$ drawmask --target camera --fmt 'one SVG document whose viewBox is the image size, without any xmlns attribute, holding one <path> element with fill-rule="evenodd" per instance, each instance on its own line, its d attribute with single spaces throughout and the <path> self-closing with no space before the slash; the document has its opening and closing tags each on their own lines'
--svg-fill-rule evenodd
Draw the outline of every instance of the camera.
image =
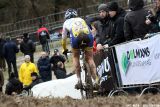
<svg viewBox="0 0 160 107">
<path fill-rule="evenodd" d="M 148 20 L 152 21 L 153 17 L 154 17 L 151 11 L 148 11 L 148 16 L 147 14 L 146 19 L 148 19 Z"/>
</svg>

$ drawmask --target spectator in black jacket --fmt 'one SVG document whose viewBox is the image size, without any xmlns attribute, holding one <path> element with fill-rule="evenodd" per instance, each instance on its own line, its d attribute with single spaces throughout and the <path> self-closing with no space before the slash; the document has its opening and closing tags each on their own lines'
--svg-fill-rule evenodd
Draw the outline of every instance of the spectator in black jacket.
<svg viewBox="0 0 160 107">
<path fill-rule="evenodd" d="M 49 81 L 52 79 L 51 66 L 49 58 L 46 52 L 42 52 L 41 55 L 41 57 L 39 59 L 37 64 L 40 76 L 41 76 L 41 78 L 44 82 Z"/>
<path fill-rule="evenodd" d="M 66 60 L 63 55 L 60 54 L 58 49 L 54 49 L 54 53 L 52 57 L 51 55 L 50 62 L 52 66 L 52 70 L 55 72 L 57 68 L 57 63 L 60 61 L 64 64 Z M 64 71 L 66 71 L 65 66 L 64 67 Z"/>
<path fill-rule="evenodd" d="M 109 30 L 108 34 L 111 38 L 111 39 L 108 43 L 109 47 L 110 46 L 120 43 L 125 42 L 124 31 L 123 26 L 124 28 L 123 24 L 124 26 L 124 18 L 126 14 L 125 10 L 123 10 L 123 9 L 119 7 L 117 2 L 110 2 L 108 5 L 108 9 L 110 18 L 109 25 Z"/>
<path fill-rule="evenodd" d="M 5 60 L 3 53 L 3 47 L 6 41 L 2 38 L 2 34 L 0 34 L 0 68 L 3 70 L 5 70 L 6 67 Z"/>
<path fill-rule="evenodd" d="M 23 89 L 23 84 L 16 78 L 14 73 L 11 73 L 10 77 L 7 84 L 6 83 L 6 87 L 5 94 L 10 95 L 16 94 L 20 94 Z"/>
<path fill-rule="evenodd" d="M 126 40 L 130 40 L 138 38 L 143 38 L 149 31 L 151 29 L 150 27 L 149 25 L 148 27 L 146 23 L 145 25 L 146 17 L 148 14 L 148 10 L 146 10 L 142 7 L 144 7 L 144 1 L 142 0 L 129 0 L 129 6 L 130 10 L 125 17 L 124 28 L 124 32 Z"/>
<path fill-rule="evenodd" d="M 43 81 L 38 75 L 36 72 L 32 72 L 31 75 L 32 79 L 32 83 L 28 86 L 23 88 L 25 89 L 23 90 L 27 90 L 27 91 L 36 85 L 43 82 Z"/>
<path fill-rule="evenodd" d="M 19 50 L 15 42 L 12 41 L 10 37 L 8 37 L 7 40 L 8 41 L 4 44 L 3 49 L 3 54 L 6 60 L 8 67 L 8 73 L 9 77 L 12 71 L 12 66 L 10 65 L 13 65 L 14 72 L 16 77 L 18 77 L 17 67 L 16 62 L 16 54 L 17 52 L 18 54 Z"/>
<path fill-rule="evenodd" d="M 54 74 L 55 74 L 56 78 L 59 79 L 63 79 L 68 77 L 72 75 L 73 75 L 73 73 L 69 73 L 68 75 L 64 69 L 65 69 L 64 66 L 64 65 L 60 60 L 57 64 L 57 68 Z"/>
<path fill-rule="evenodd" d="M 24 33 L 23 36 L 23 40 L 20 44 L 20 48 L 21 52 L 25 55 L 23 56 L 28 55 L 31 57 L 31 62 L 34 63 L 34 55 L 35 49 L 35 45 L 31 39 L 29 37 L 28 33 Z"/>
<path fill-rule="evenodd" d="M 103 50 L 103 45 L 104 45 L 111 39 L 108 34 L 109 26 L 108 28 L 109 24 L 109 17 L 108 13 L 107 4 L 100 4 L 98 7 L 99 16 L 97 17 L 91 18 L 87 17 L 86 21 L 89 26 L 91 27 L 91 25 L 94 21 L 96 23 L 96 27 L 95 27 L 97 31 L 95 37 L 97 45 L 97 51 L 101 50 L 102 48 Z"/>
</svg>

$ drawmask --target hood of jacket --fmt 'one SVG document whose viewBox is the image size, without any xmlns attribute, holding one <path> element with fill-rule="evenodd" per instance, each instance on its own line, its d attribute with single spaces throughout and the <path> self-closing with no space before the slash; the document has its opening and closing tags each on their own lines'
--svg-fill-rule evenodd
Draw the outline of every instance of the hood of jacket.
<svg viewBox="0 0 160 107">
<path fill-rule="evenodd" d="M 133 11 L 139 10 L 143 8 L 144 4 L 144 1 L 142 0 L 129 0 L 129 4 L 128 2 L 129 6 L 129 10 L 130 9 Z"/>
</svg>

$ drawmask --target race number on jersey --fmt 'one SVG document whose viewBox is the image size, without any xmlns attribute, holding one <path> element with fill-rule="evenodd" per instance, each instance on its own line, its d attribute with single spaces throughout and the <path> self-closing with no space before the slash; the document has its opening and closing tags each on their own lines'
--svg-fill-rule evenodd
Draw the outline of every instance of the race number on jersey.
<svg viewBox="0 0 160 107">
<path fill-rule="evenodd" d="M 73 22 L 72 27 L 72 32 L 75 38 L 76 37 L 80 35 L 78 34 L 84 33 L 85 34 L 89 34 L 89 29 L 85 21 L 83 20 L 84 21 L 80 20 L 82 21 L 77 21 Z"/>
</svg>

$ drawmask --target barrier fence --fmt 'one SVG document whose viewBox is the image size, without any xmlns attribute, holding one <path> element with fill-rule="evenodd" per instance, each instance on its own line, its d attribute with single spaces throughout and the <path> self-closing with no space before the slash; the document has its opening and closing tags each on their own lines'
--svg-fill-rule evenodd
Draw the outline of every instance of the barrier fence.
<svg viewBox="0 0 160 107">
<path fill-rule="evenodd" d="M 101 77 L 100 80 L 101 86 L 103 91 L 109 95 L 107 96 L 112 96 L 118 93 L 120 93 L 127 94 L 131 92 L 130 90 L 136 89 L 137 90 L 133 90 L 141 95 L 140 96 L 144 94 L 146 91 L 153 90 L 159 92 L 160 92 L 160 71 L 159 73 L 160 65 L 159 67 L 160 59 L 160 51 L 159 47 L 160 43 L 160 33 L 151 34 L 152 37 L 142 40 L 139 39 L 120 44 L 114 46 L 107 49 L 100 53 L 97 53 L 94 58 L 95 63 L 96 63 L 98 75 Z"/>
</svg>

